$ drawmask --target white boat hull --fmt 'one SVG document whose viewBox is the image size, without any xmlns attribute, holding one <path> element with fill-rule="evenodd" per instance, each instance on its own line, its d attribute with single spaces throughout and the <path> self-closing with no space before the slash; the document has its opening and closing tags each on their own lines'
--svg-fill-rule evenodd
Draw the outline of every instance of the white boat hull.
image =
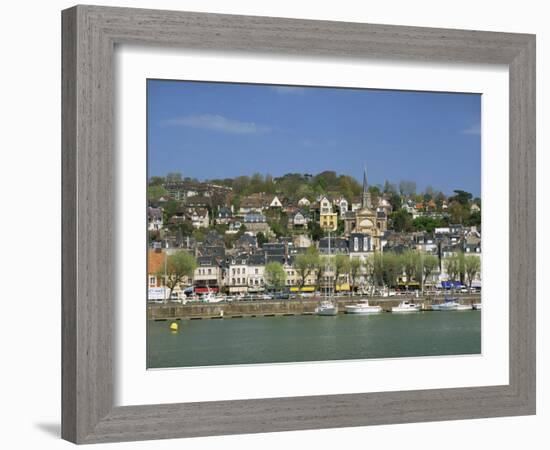
<svg viewBox="0 0 550 450">
<path fill-rule="evenodd" d="M 421 308 L 421 305 L 407 301 L 403 301 L 397 306 L 392 307 L 391 311 L 394 312 L 400 313 L 419 312 Z"/>
<path fill-rule="evenodd" d="M 338 314 L 338 308 L 336 307 L 317 307 L 315 311 L 316 315 L 323 316 L 334 316 Z"/>
<path fill-rule="evenodd" d="M 450 311 L 457 310 L 458 305 L 454 303 L 444 303 L 440 304 L 432 305 L 431 309 L 435 311 Z"/>
<path fill-rule="evenodd" d="M 349 306 L 345 306 L 345 312 L 348 314 L 365 315 L 370 314 L 374 314 L 382 312 L 382 308 L 379 306 L 370 306 L 360 305 L 347 305 Z"/>
<path fill-rule="evenodd" d="M 480 303 L 476 303 L 473 305 L 473 309 L 476 310 L 481 310 L 482 308 L 482 304 Z"/>
<path fill-rule="evenodd" d="M 472 310 L 473 309 L 472 305 L 464 304 L 459 304 L 456 308 L 457 312 L 458 311 Z"/>
<path fill-rule="evenodd" d="M 415 306 L 417 307 L 392 307 L 392 312 L 404 313 L 415 312 L 419 312 L 420 310 L 420 306 Z"/>
</svg>

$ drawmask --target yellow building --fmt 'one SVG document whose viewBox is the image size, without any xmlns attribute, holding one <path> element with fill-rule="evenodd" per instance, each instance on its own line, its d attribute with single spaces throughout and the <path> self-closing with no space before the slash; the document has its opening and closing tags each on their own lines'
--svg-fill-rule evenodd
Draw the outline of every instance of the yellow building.
<svg viewBox="0 0 550 450">
<path fill-rule="evenodd" d="M 335 212 L 333 210 L 331 201 L 326 197 L 323 197 L 320 201 L 320 210 L 319 223 L 321 228 L 326 231 L 336 231 L 338 224 L 338 214 Z"/>
</svg>

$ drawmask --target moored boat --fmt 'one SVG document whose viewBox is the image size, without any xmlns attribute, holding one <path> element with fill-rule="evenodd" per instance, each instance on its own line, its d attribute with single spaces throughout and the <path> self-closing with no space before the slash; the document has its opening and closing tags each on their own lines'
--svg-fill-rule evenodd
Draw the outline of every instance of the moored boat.
<svg viewBox="0 0 550 450">
<path fill-rule="evenodd" d="M 420 304 L 416 304 L 408 301 L 403 301 L 397 306 L 395 306 L 391 308 L 391 312 L 416 312 L 420 311 L 421 306 Z"/>
<path fill-rule="evenodd" d="M 328 300 L 325 300 L 320 303 L 315 309 L 315 314 L 321 316 L 334 316 L 338 314 L 338 307 L 336 303 L 332 301 Z"/>
<path fill-rule="evenodd" d="M 359 303 L 345 306 L 345 313 L 350 314 L 364 315 L 369 314 L 378 313 L 382 312 L 382 306 L 373 306 L 369 305 L 368 299 Z"/>
<path fill-rule="evenodd" d="M 458 304 L 456 308 L 457 312 L 458 311 L 472 310 L 473 308 L 474 307 L 470 304 Z"/>
<path fill-rule="evenodd" d="M 472 306 L 474 310 L 481 310 L 482 308 L 482 304 L 480 303 L 474 303 Z"/>
<path fill-rule="evenodd" d="M 456 297 L 451 298 L 445 297 L 444 303 L 434 304 L 431 305 L 431 309 L 435 311 L 446 311 L 457 310 L 460 305 L 457 301 Z"/>
</svg>

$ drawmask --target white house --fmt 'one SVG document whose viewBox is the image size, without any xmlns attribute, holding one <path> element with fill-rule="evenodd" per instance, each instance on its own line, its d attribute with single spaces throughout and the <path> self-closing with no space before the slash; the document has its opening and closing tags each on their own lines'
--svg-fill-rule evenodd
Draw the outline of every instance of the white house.
<svg viewBox="0 0 550 450">
<path fill-rule="evenodd" d="M 163 216 L 162 209 L 158 208 L 148 207 L 148 230 L 151 231 L 161 230 L 163 227 Z"/>
<path fill-rule="evenodd" d="M 269 207 L 272 208 L 282 208 L 283 205 L 279 198 L 276 196 L 274 196 L 271 200 L 269 204 Z"/>
</svg>

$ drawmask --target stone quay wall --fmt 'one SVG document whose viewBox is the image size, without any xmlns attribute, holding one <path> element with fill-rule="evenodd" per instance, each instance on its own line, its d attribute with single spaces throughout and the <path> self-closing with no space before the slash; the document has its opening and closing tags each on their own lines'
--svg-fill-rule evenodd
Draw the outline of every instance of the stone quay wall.
<svg viewBox="0 0 550 450">
<path fill-rule="evenodd" d="M 210 303 L 192 302 L 185 304 L 169 302 L 165 304 L 149 303 L 147 307 L 147 319 L 154 320 L 227 318 L 304 315 L 312 314 L 322 298 L 306 298 L 308 299 L 237 301 L 230 302 Z M 384 311 L 389 311 L 394 306 L 405 300 L 422 304 L 424 309 L 429 310 L 432 303 L 441 303 L 445 299 L 441 296 L 420 297 L 406 296 L 398 296 L 396 297 L 368 297 L 369 305 L 381 305 Z M 336 299 L 341 312 L 345 311 L 344 306 L 360 302 L 364 299 L 360 297 L 344 297 Z M 461 304 L 481 303 L 481 295 L 475 295 L 464 295 L 456 296 Z"/>
</svg>

